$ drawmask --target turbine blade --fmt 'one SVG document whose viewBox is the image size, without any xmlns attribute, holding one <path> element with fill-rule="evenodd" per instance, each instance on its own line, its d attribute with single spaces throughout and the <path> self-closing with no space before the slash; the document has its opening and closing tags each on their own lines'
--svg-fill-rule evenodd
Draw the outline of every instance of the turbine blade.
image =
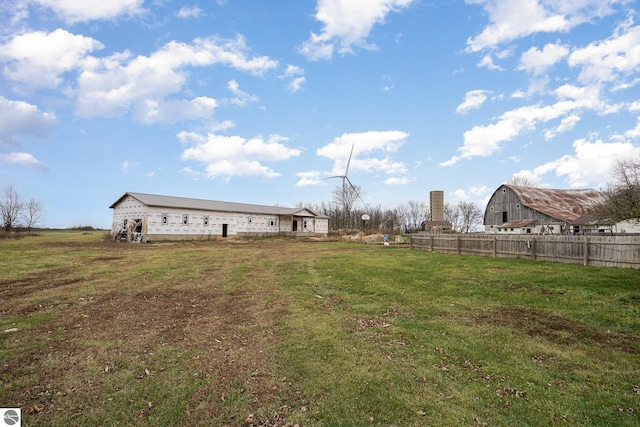
<svg viewBox="0 0 640 427">
<path fill-rule="evenodd" d="M 365 206 L 366 208 L 367 204 L 362 198 L 358 190 L 349 179 L 346 175 L 345 177 L 344 177 L 351 187 L 353 191 L 354 191 L 358 199 L 360 199 Z"/>
<path fill-rule="evenodd" d="M 345 176 L 347 176 L 353 152 L 355 143 L 353 143 L 352 146 L 349 158 L 347 164 L 345 174 Z"/>
</svg>

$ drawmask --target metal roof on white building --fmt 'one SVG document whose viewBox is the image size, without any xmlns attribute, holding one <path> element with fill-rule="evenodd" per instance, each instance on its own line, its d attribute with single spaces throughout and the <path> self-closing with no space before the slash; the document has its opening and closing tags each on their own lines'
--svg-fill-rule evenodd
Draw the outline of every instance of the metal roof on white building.
<svg viewBox="0 0 640 427">
<path fill-rule="evenodd" d="M 109 208 L 114 208 L 124 199 L 129 195 L 147 206 L 158 207 L 200 210 L 257 214 L 284 215 L 306 216 L 313 217 L 325 217 L 325 215 L 320 215 L 306 208 L 292 208 L 230 202 L 169 196 L 149 194 L 133 192 L 127 192 L 112 204 Z"/>
</svg>

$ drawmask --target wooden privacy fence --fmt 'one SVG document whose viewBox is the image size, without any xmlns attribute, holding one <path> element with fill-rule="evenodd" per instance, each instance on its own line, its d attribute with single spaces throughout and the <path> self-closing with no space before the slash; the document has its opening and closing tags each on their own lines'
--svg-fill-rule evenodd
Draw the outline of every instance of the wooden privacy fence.
<svg viewBox="0 0 640 427">
<path fill-rule="evenodd" d="M 411 234 L 411 249 L 463 255 L 474 255 L 505 258 L 521 258 L 588 265 L 618 267 L 640 269 L 640 235 L 580 236 L 526 235 L 487 235 L 465 234 L 452 235 L 438 234 Z"/>
</svg>

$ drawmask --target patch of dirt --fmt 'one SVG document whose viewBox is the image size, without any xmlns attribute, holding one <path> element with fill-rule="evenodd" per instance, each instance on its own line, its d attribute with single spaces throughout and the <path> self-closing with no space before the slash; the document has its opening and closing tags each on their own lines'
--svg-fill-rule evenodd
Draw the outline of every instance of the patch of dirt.
<svg viewBox="0 0 640 427">
<path fill-rule="evenodd" d="M 111 373 L 134 366 L 149 365 L 131 378 L 134 383 L 159 374 L 160 366 L 150 366 L 155 357 L 170 348 L 184 355 L 189 373 L 201 380 L 187 401 L 186 424 L 206 425 L 208 420 L 234 420 L 233 425 L 286 425 L 286 419 L 295 413 L 309 410 L 309 404 L 295 385 L 278 373 L 274 355 L 278 341 L 279 326 L 288 315 L 287 303 L 271 284 L 276 270 L 263 267 L 265 262 L 284 262 L 288 259 L 313 254 L 314 248 L 285 242 L 255 243 L 250 254 L 241 251 L 230 256 L 234 269 L 239 264 L 247 266 L 243 282 L 233 286 L 225 285 L 230 269 L 213 264 L 207 265 L 201 281 L 186 283 L 157 278 L 157 283 L 145 283 L 144 291 L 120 290 L 121 280 L 130 280 L 125 274 L 100 277 L 100 285 L 89 295 L 78 296 L 76 289 L 97 278 L 80 274 L 73 268 L 55 268 L 13 280 L 0 281 L 0 314 L 22 315 L 26 321 L 38 310 L 49 312 L 53 320 L 46 322 L 35 322 L 20 332 L 0 335 L 0 344 L 9 351 L 13 348 L 25 349 L 0 364 L 0 389 L 3 400 L 21 407 L 34 424 L 56 424 L 51 420 L 76 420 L 78 424 L 91 405 L 102 406 L 110 393 L 116 393 L 108 387 Z M 83 255 L 84 263 L 113 263 L 113 270 L 129 265 L 132 256 L 144 264 L 146 252 L 171 251 L 186 245 L 202 251 L 203 257 L 214 259 L 216 247 L 205 243 L 171 243 L 164 246 L 110 243 L 99 245 L 68 245 L 75 258 L 86 249 L 103 251 L 94 257 Z M 141 407 L 140 416 L 148 416 L 154 409 L 145 402 L 134 402 Z M 38 305 L 48 294 L 58 302 Z M 226 245 L 224 250 L 240 250 L 242 246 Z M 268 413 L 264 408 L 279 408 Z M 239 407 L 247 412 L 237 413 Z"/>
<path fill-rule="evenodd" d="M 72 277 L 72 270 L 67 268 L 61 268 L 59 269 L 52 269 L 43 271 L 26 278 L 6 281 L 0 279 L 0 301 L 13 299 L 48 289 L 53 289 L 59 287 L 77 283 L 83 279 Z"/>
<path fill-rule="evenodd" d="M 497 308 L 476 318 L 475 323 L 479 325 L 490 325 L 511 327 L 519 330 L 531 337 L 541 337 L 557 344 L 568 345 L 582 343 L 595 344 L 610 350 L 617 350 L 637 355 L 640 351 L 638 344 L 640 337 L 629 333 L 603 333 L 581 322 L 532 308 L 512 306 Z"/>
</svg>

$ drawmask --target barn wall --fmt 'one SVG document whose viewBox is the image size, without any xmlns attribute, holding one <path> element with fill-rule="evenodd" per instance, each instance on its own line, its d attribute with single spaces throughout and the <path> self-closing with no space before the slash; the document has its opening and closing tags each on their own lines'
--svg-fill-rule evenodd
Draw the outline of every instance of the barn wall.
<svg viewBox="0 0 640 427">
<path fill-rule="evenodd" d="M 508 222 L 532 219 L 538 224 L 562 223 L 563 221 L 524 206 L 519 198 L 513 190 L 505 186 L 501 186 L 492 196 L 489 201 L 485 210 L 484 223 L 486 229 L 493 225 L 496 226 Z M 507 217 L 505 222 L 502 214 L 507 211 Z"/>
</svg>

